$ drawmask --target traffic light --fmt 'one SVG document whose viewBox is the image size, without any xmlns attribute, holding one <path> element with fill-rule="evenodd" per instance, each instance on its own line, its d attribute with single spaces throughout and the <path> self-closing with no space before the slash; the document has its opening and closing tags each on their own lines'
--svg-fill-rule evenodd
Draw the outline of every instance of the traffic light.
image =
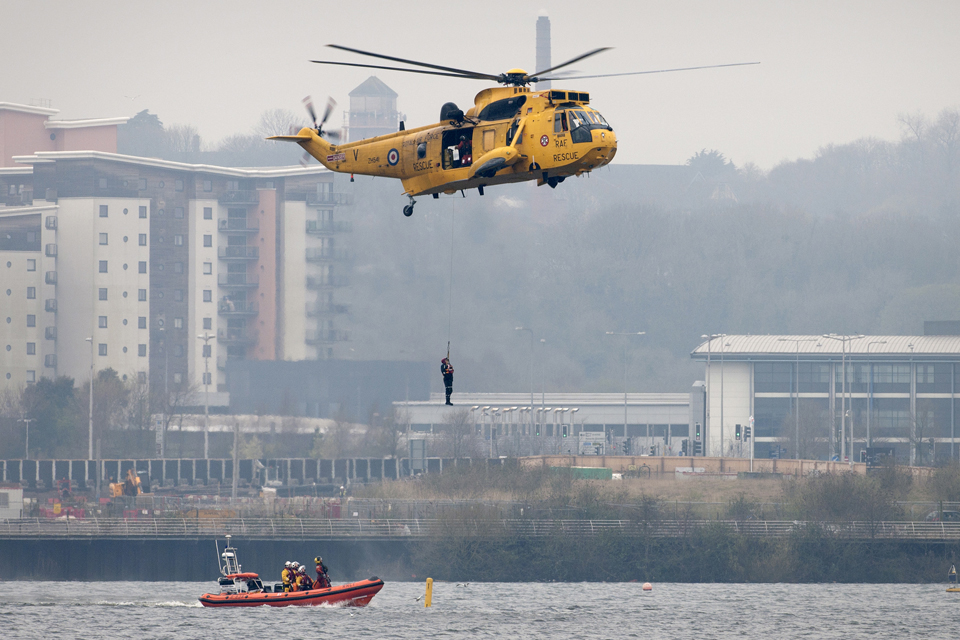
<svg viewBox="0 0 960 640">
<path fill-rule="evenodd" d="M 699 422 L 695 424 L 695 441 L 700 442 L 702 438 L 701 437 L 701 422 L 700 424 Z"/>
<path fill-rule="evenodd" d="M 702 453 L 702 442 L 698 441 L 694 443 L 694 456 L 700 456 Z"/>
<path fill-rule="evenodd" d="M 632 446 L 631 439 L 627 438 L 624 442 L 623 449 L 623 453 L 626 455 L 631 455 L 632 451 Z"/>
<path fill-rule="evenodd" d="M 742 428 L 740 424 L 736 424 L 735 427 L 735 439 L 739 442 L 742 438 Z"/>
<path fill-rule="evenodd" d="M 562 437 L 564 438 L 568 437 L 568 426 L 563 424 L 562 429 Z"/>
<path fill-rule="evenodd" d="M 746 426 L 744 432 L 744 439 L 745 441 L 750 439 L 752 434 L 752 430 L 750 426 Z"/>
<path fill-rule="evenodd" d="M 683 438 L 681 448 L 681 452 L 683 456 L 687 456 L 688 454 L 688 440 Z"/>
<path fill-rule="evenodd" d="M 655 456 L 656 454 L 656 447 L 655 445 L 651 445 L 649 451 L 649 455 L 651 456 Z"/>
</svg>

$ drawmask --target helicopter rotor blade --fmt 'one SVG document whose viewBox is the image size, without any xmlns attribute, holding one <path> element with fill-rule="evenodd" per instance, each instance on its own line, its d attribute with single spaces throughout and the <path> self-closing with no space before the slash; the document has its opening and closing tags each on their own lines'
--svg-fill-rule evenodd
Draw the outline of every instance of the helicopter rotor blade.
<svg viewBox="0 0 960 640">
<path fill-rule="evenodd" d="M 369 65 L 365 64 L 318 60 L 310 60 L 312 63 L 365 68 L 389 70 L 421 74 L 452 77 L 466 79 L 473 79 L 497 81 L 499 77 L 485 74 L 475 74 L 447 73 L 443 72 L 376 65 Z"/>
<path fill-rule="evenodd" d="M 611 49 L 611 47 L 602 47 L 593 50 L 567 61 L 560 64 L 541 71 L 537 71 L 536 73 L 530 75 L 530 77 L 538 77 L 542 74 L 546 74 L 552 71 L 554 71 L 589 57 L 605 51 Z"/>
<path fill-rule="evenodd" d="M 655 70 L 620 73 L 578 76 L 550 77 L 539 77 L 536 79 L 540 81 L 559 80 L 570 80 L 611 77 L 652 74 L 695 70 L 742 66 L 761 64 L 758 62 L 746 62 L 744 63 L 735 63 L 668 69 Z"/>
<path fill-rule="evenodd" d="M 326 123 L 331 113 L 335 107 L 337 103 L 332 97 L 328 97 L 328 99 L 323 116 L 320 122 L 320 129 Z"/>
<path fill-rule="evenodd" d="M 316 114 L 311 96 L 307 95 L 302 101 L 310 117 L 313 124 L 313 128 L 318 128 L 317 119 Z"/>
<path fill-rule="evenodd" d="M 370 52 L 333 44 L 329 44 L 325 46 L 358 54 L 388 60 L 394 62 L 398 62 L 442 71 L 455 73 L 461 75 L 472 77 L 496 80 L 498 76 L 454 68 L 395 57 Z"/>
</svg>

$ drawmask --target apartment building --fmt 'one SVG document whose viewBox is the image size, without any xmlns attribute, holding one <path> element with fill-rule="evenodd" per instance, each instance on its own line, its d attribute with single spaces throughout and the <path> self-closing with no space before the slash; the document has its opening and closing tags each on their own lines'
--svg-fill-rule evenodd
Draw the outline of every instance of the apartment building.
<svg viewBox="0 0 960 640">
<path fill-rule="evenodd" d="M 347 308 L 338 302 L 338 291 L 347 284 L 350 255 L 341 241 L 351 229 L 349 221 L 340 219 L 347 197 L 332 191 L 332 174 L 320 166 L 243 169 L 187 164 L 99 151 L 43 151 L 15 157 L 17 167 L 0 168 L 0 186 L 9 203 L 0 211 L 0 289 L 11 301 L 0 323 L 0 385 L 29 383 L 43 376 L 68 375 L 84 381 L 93 369 L 114 368 L 120 375 L 175 389 L 187 384 L 225 393 L 227 359 L 297 360 L 335 357 L 348 335 L 337 327 Z"/>
</svg>

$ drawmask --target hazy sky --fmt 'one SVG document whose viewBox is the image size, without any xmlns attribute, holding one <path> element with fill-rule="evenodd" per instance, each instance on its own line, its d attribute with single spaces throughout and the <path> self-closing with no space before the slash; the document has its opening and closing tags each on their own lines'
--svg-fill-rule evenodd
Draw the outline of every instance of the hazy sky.
<svg viewBox="0 0 960 640">
<path fill-rule="evenodd" d="M 0 101 L 26 103 L 48 99 L 64 119 L 131 115 L 147 107 L 167 124 L 195 124 L 206 142 L 251 129 L 265 109 L 282 108 L 300 111 L 302 97 L 311 93 L 319 104 L 330 94 L 346 108 L 349 92 L 369 75 L 365 70 L 314 65 L 311 57 L 364 63 L 373 61 L 322 47 L 328 42 L 488 73 L 534 67 L 536 18 L 544 7 L 551 19 L 554 63 L 603 45 L 615 48 L 573 67 L 583 73 L 605 73 L 760 60 L 760 66 L 622 78 L 571 81 L 568 87 L 590 91 L 593 103 L 619 133 L 618 163 L 680 163 L 701 148 L 717 148 L 739 165 L 751 161 L 766 169 L 785 159 L 812 156 L 819 146 L 870 136 L 898 139 L 897 113 L 921 111 L 932 117 L 943 108 L 960 106 L 960 1 L 778 1 L 768 0 L 639 2 L 632 0 L 472 2 L 437 0 L 322 2 L 306 0 L 161 1 L 3 0 L 0 4 L 0 60 Z M 436 121 L 441 103 L 453 100 L 465 110 L 485 82 L 381 71 L 378 75 L 399 94 L 399 107 L 411 127 Z M 343 122 L 339 108 L 333 122 Z"/>
</svg>

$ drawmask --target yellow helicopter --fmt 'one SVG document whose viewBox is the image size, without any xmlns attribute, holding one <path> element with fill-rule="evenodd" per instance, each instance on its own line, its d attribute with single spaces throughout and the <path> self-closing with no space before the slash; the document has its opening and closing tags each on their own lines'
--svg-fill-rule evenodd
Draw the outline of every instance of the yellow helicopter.
<svg viewBox="0 0 960 640">
<path fill-rule="evenodd" d="M 581 90 L 531 90 L 527 85 L 538 82 L 633 75 L 759 64 L 755 62 L 584 76 L 549 75 L 609 48 L 597 48 L 565 62 L 533 74 L 517 68 L 497 75 L 469 71 L 368 52 L 338 45 L 326 45 L 335 49 L 421 67 L 421 69 L 318 60 L 313 63 L 389 70 L 491 81 L 505 86 L 484 89 L 476 95 L 473 106 L 464 113 L 453 102 L 442 105 L 438 123 L 406 130 L 402 121 L 398 132 L 338 145 L 327 142 L 323 128 L 335 103 L 330 100 L 319 124 L 311 102 L 304 99 L 314 124 L 293 135 L 272 136 L 268 139 L 296 142 L 328 169 L 344 173 L 399 178 L 410 201 L 403 209 L 404 216 L 412 216 L 416 196 L 445 194 L 476 188 L 482 197 L 486 186 L 533 180 L 554 188 L 568 177 L 580 175 L 611 162 L 617 151 L 617 137 L 612 127 L 590 104 L 590 94 Z"/>
</svg>

